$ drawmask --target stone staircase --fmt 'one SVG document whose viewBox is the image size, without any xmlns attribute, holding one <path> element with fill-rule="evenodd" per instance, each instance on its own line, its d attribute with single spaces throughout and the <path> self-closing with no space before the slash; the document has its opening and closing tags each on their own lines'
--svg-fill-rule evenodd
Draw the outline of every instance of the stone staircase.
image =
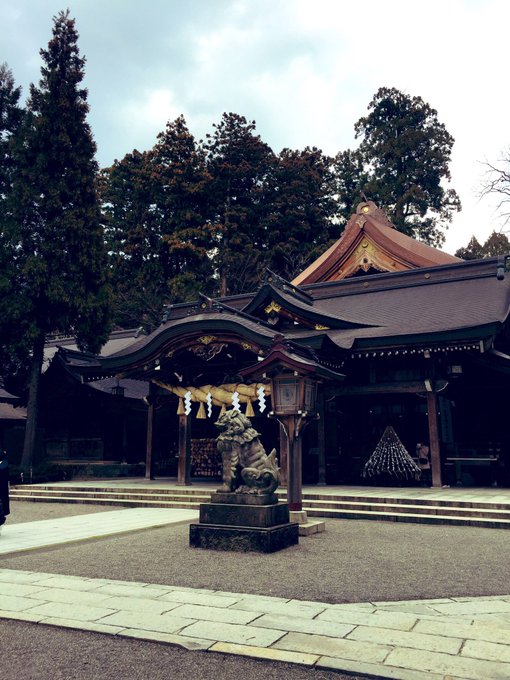
<svg viewBox="0 0 510 680">
<path fill-rule="evenodd" d="M 441 499 L 422 497 L 399 497 L 394 494 L 390 497 L 384 493 L 376 495 L 373 490 L 365 495 L 350 493 L 347 487 L 338 494 L 314 488 L 303 492 L 303 507 L 309 518 L 354 519 L 475 526 L 510 530 L 510 492 L 507 502 L 484 500 L 463 500 L 454 494 L 448 499 L 448 491 Z M 20 485 L 11 486 L 10 497 L 12 501 L 75 503 L 85 503 L 118 507 L 160 507 L 194 509 L 201 503 L 210 501 L 211 488 L 169 486 L 170 488 L 117 485 L 104 483 L 98 486 L 60 483 L 56 484 Z M 280 499 L 285 500 L 285 489 L 278 492 Z"/>
</svg>

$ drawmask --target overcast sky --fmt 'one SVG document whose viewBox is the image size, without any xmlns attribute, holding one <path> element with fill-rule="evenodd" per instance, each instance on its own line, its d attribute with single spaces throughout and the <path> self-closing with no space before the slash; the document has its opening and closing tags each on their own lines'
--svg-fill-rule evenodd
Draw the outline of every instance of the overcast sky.
<svg viewBox="0 0 510 680">
<path fill-rule="evenodd" d="M 149 149 L 168 120 L 184 114 L 192 134 L 201 139 L 227 110 L 257 121 L 258 134 L 277 152 L 286 147 L 298 149 L 315 145 L 330 155 L 355 146 L 353 127 L 380 86 L 396 87 L 410 95 L 419 95 L 438 111 L 438 117 L 455 139 L 451 185 L 459 194 L 464 208 L 448 229 L 445 250 L 451 252 L 466 244 L 474 233 L 481 240 L 502 227 L 493 202 L 478 197 L 486 160 L 497 161 L 510 145 L 510 91 L 507 74 L 510 16 L 509 0 L 431 0 L 419 3 L 405 0 L 104 0 L 0 0 L 0 63 L 6 61 L 24 92 L 40 77 L 40 50 L 51 38 L 52 16 L 69 6 L 80 34 L 79 49 L 87 58 L 86 79 L 91 110 L 89 118 L 98 147 L 98 162 L 105 167 L 134 149 Z"/>
</svg>

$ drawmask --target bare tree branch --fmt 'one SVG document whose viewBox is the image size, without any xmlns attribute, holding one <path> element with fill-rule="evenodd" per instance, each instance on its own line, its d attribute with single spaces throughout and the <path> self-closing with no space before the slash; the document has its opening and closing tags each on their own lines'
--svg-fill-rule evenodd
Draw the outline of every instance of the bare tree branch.
<svg viewBox="0 0 510 680">
<path fill-rule="evenodd" d="M 480 198 L 495 196 L 498 200 L 495 208 L 503 220 L 502 230 L 510 221 L 510 147 L 502 151 L 502 156 L 497 163 L 492 163 L 486 160 L 481 164 L 485 167 L 485 171 L 479 195 Z"/>
</svg>

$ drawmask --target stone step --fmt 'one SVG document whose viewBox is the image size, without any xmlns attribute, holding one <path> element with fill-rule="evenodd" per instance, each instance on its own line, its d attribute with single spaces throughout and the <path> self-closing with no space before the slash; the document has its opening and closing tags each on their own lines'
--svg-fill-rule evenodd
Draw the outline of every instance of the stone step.
<svg viewBox="0 0 510 680">
<path fill-rule="evenodd" d="M 424 506 L 409 502 L 405 503 L 401 502 L 375 501 L 369 503 L 353 501 L 346 502 L 323 500 L 313 500 L 303 499 L 308 509 L 316 509 L 321 512 L 328 509 L 336 509 L 346 511 L 358 511 L 358 510 L 384 513 L 388 512 L 401 514 L 406 513 L 436 515 L 470 516 L 474 518 L 481 517 L 496 519 L 510 519 L 510 506 L 501 506 L 495 509 L 482 504 L 477 507 L 465 507 L 430 505 Z"/>
<path fill-rule="evenodd" d="M 346 519 L 369 520 L 402 522 L 436 524 L 444 524 L 464 526 L 475 526 L 489 528 L 510 529 L 510 520 L 500 519 L 463 517 L 447 515 L 433 515 L 409 513 L 388 513 L 365 511 L 361 510 L 353 511 L 336 510 L 332 509 L 319 511 L 307 508 L 307 514 L 311 517 L 319 517 L 331 519 Z"/>
<path fill-rule="evenodd" d="M 63 496 L 57 497 L 53 495 L 49 496 L 42 494 L 35 496 L 27 496 L 10 493 L 10 501 L 31 502 L 66 503 L 87 504 L 102 505 L 122 507 L 157 507 L 181 509 L 196 509 L 198 512 L 199 502 L 179 501 L 166 500 L 164 501 L 158 500 L 142 499 L 144 500 L 126 498 L 122 499 L 117 499 L 109 497 L 105 498 L 81 497 L 82 498 Z"/>
<path fill-rule="evenodd" d="M 321 497 L 319 493 L 303 493 L 303 507 L 309 517 L 376 520 L 492 527 L 497 528 L 510 528 L 510 506 L 504 503 L 462 502 L 456 504 L 453 500 L 446 504 L 430 499 L 428 503 L 415 502 L 415 499 L 340 495 L 325 494 Z M 202 489 L 182 488 L 157 489 L 86 487 L 47 485 L 19 485 L 11 487 L 10 496 L 13 501 L 49 502 L 95 504 L 122 507 L 157 507 L 198 509 L 199 504 L 210 501 L 210 491 Z M 280 499 L 285 500 L 285 489 L 278 492 Z"/>
<path fill-rule="evenodd" d="M 10 498 L 19 498 L 36 499 L 41 496 L 55 498 L 56 500 L 64 496 L 69 499 L 107 499 L 109 498 L 119 500 L 123 499 L 144 501 L 145 500 L 160 501 L 164 502 L 169 501 L 179 501 L 193 503 L 198 503 L 210 501 L 210 493 L 205 492 L 197 493 L 193 495 L 178 492 L 164 493 L 154 492 L 150 494 L 145 494 L 128 490 L 79 490 L 75 489 L 66 491 L 54 489 L 36 489 L 24 487 L 11 487 Z"/>
<path fill-rule="evenodd" d="M 177 488 L 164 488 L 122 487 L 117 486 L 107 487 L 103 486 L 91 487 L 93 486 L 80 487 L 76 485 L 63 486 L 63 485 L 40 484 L 34 485 L 25 484 L 23 485 L 10 485 L 11 492 L 28 493 L 50 492 L 59 493 L 81 493 L 88 494 L 92 493 L 109 494 L 127 493 L 128 494 L 138 494 L 142 496 L 151 496 L 155 493 L 162 495 L 203 496 L 209 497 L 212 491 L 196 488 L 184 486 Z"/>
<path fill-rule="evenodd" d="M 446 508 L 453 507 L 469 508 L 478 506 L 491 509 L 510 509 L 510 502 L 504 503 L 470 500 L 443 499 L 420 497 L 413 498 L 405 497 L 396 497 L 384 496 L 386 497 L 352 495 L 348 494 L 323 494 L 303 491 L 303 498 L 309 501 L 353 502 L 357 502 L 369 504 L 377 503 L 392 504 L 411 504 L 417 506 L 438 506 Z"/>
<path fill-rule="evenodd" d="M 380 497 L 372 495 L 361 496 L 347 493 L 335 494 L 303 490 L 303 500 L 308 503 L 315 501 L 321 503 L 357 503 L 395 505 L 430 506 L 444 508 L 479 508 L 495 510 L 505 510 L 510 509 L 510 503 L 504 503 L 469 500 L 442 499 L 421 497 L 412 498 L 400 497 Z M 75 485 L 49 484 L 25 485 L 11 485 L 11 491 L 19 493 L 37 493 L 42 490 L 53 493 L 60 494 L 65 492 L 67 496 L 74 493 L 85 494 L 95 493 L 103 495 L 111 494 L 116 496 L 120 493 L 142 496 L 176 496 L 197 496 L 209 498 L 211 491 L 189 486 L 166 488 L 120 487 L 90 486 L 80 488 Z M 286 494 L 285 489 L 279 489 L 276 493 L 281 498 L 285 498 Z"/>
</svg>

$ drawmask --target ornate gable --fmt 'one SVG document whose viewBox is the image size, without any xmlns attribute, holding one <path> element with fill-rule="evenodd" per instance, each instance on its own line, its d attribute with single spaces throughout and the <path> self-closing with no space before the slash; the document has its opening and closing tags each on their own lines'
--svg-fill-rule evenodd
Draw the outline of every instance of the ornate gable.
<svg viewBox="0 0 510 680">
<path fill-rule="evenodd" d="M 457 258 L 416 240 L 398 231 L 388 219 L 385 213 L 372 200 L 357 205 L 356 213 L 352 215 L 339 239 L 313 263 L 291 282 L 295 285 L 332 281 L 352 277 L 384 272 L 394 272 L 462 261 Z"/>
</svg>

